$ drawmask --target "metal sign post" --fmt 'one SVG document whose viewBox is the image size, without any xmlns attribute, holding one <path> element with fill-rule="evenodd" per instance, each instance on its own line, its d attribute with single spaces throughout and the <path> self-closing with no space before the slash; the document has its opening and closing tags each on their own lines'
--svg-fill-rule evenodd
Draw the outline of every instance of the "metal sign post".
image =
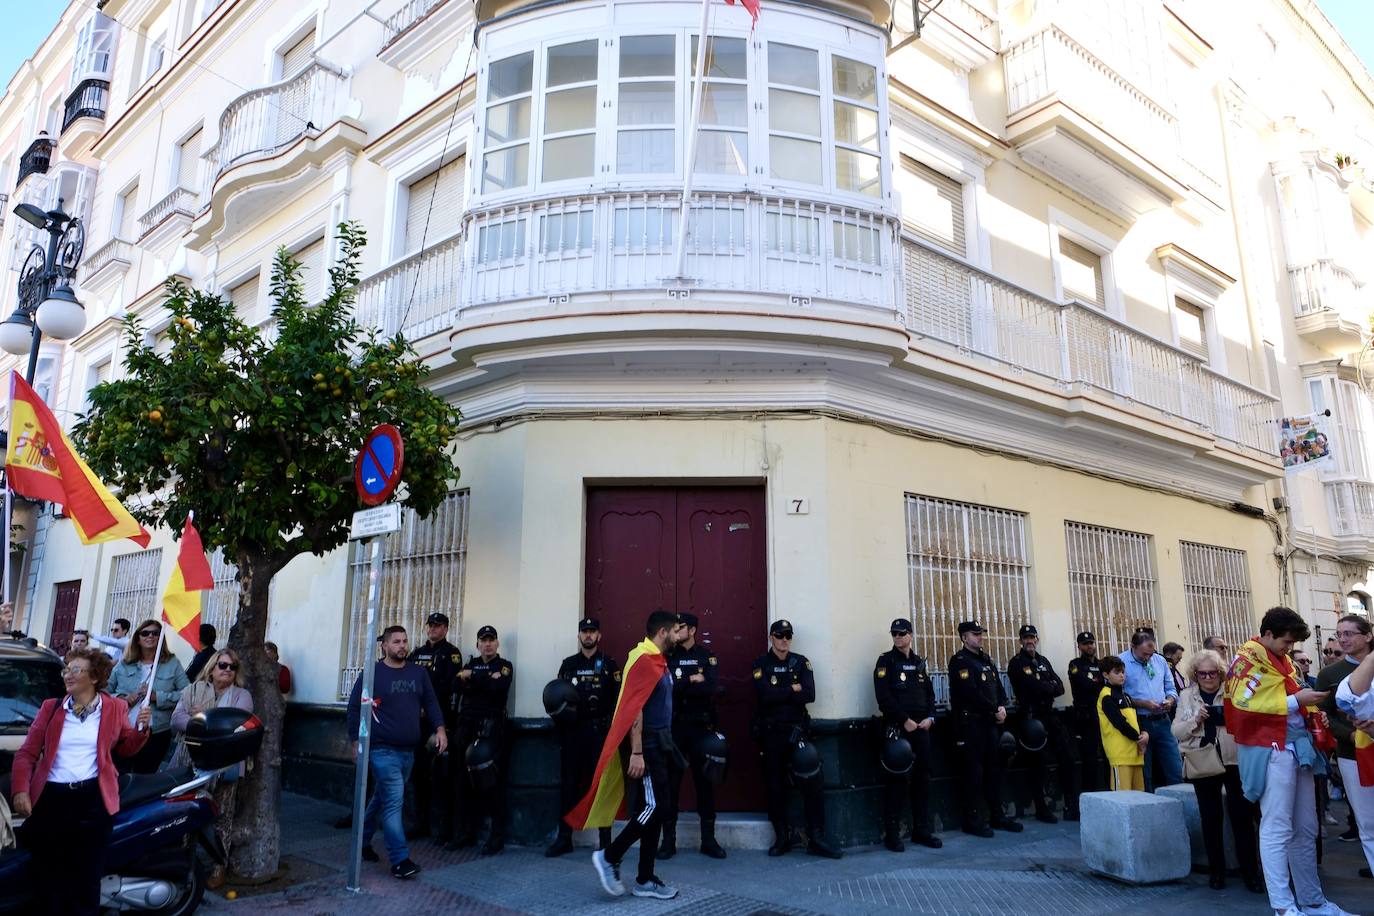
<svg viewBox="0 0 1374 916">
<path fill-rule="evenodd" d="M 375 673 L 375 659 L 365 658 L 362 675 L 359 717 L 358 748 L 353 808 L 352 837 L 347 889 L 355 892 L 361 890 L 361 866 L 370 742 L 372 701 Z M 382 552 L 380 538 L 375 536 L 364 540 L 370 551 L 368 595 L 366 617 L 366 646 L 374 646 L 377 640 L 377 621 Z"/>
</svg>

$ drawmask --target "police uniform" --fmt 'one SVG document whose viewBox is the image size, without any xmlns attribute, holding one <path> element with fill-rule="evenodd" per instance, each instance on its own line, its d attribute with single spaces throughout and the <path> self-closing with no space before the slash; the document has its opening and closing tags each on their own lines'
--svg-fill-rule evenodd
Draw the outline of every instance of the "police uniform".
<svg viewBox="0 0 1374 916">
<path fill-rule="evenodd" d="M 1099 791 L 1107 785 L 1101 735 L 1097 711 L 1097 701 L 1105 682 L 1096 655 L 1083 652 L 1067 668 L 1073 704 L 1073 730 L 1080 768 L 1081 790 L 1085 792 Z M 1096 642 L 1092 632 L 1085 631 L 1078 634 L 1077 640 L 1080 650 L 1084 644 Z"/>
<path fill-rule="evenodd" d="M 948 665 L 951 709 L 957 758 L 960 769 L 963 800 L 963 830 L 977 835 L 991 836 L 990 828 L 1020 831 L 1021 825 L 1005 816 L 1001 798 L 1002 761 L 999 755 L 999 731 L 996 714 L 999 707 L 1006 707 L 1008 700 L 994 661 L 982 649 L 974 650 L 966 646 L 951 658 Z M 959 624 L 960 637 L 967 632 L 984 632 L 977 623 L 971 621 Z M 980 793 L 987 803 L 988 819 L 984 821 L 979 810 Z"/>
<path fill-rule="evenodd" d="M 589 789 L 617 701 L 622 677 L 622 666 L 599 649 L 589 656 L 580 651 L 563 659 L 557 677 L 568 682 L 578 691 L 579 699 L 575 718 L 555 725 L 560 744 L 560 814 L 557 839 L 549 854 L 557 847 L 571 849 L 571 829 L 561 816 L 574 808 Z M 600 630 L 599 620 L 586 618 L 579 622 L 579 632 Z M 609 842 L 610 828 L 602 828 L 601 847 Z"/>
<path fill-rule="evenodd" d="M 810 718 L 806 706 L 815 699 L 814 673 L 806 657 L 791 651 L 782 659 L 771 649 L 753 662 L 751 675 L 757 701 L 753 729 L 760 746 L 769 817 L 775 831 L 775 841 L 769 855 L 782 855 L 792 846 L 787 800 L 789 759 L 796 740 L 809 737 Z M 809 838 L 808 850 L 824 856 L 835 851 L 824 840 L 825 825 L 822 786 L 819 780 L 807 780 L 801 786 Z M 788 620 L 778 620 L 770 628 L 770 635 L 791 637 L 793 630 Z"/>
<path fill-rule="evenodd" d="M 713 785 L 704 774 L 705 758 L 700 749 L 703 739 L 716 730 L 715 699 L 719 684 L 718 658 L 705 646 L 698 642 L 689 649 L 677 644 L 667 655 L 667 669 L 673 684 L 673 714 L 672 737 L 679 754 L 669 756 L 669 804 L 664 818 L 662 842 L 657 858 L 670 858 L 676 852 L 676 826 L 682 782 L 687 769 L 691 770 L 701 828 L 701 850 L 713 858 L 724 858 L 725 854 L 715 838 L 716 811 Z M 698 617 L 689 613 L 679 613 L 678 622 L 691 629 L 698 628 Z M 699 674 L 704 677 L 703 681 L 693 682 L 692 677 Z M 685 759 L 687 767 L 679 765 Z"/>
<path fill-rule="evenodd" d="M 942 842 L 932 836 L 929 814 L 930 750 L 930 731 L 925 729 L 905 730 L 907 720 L 919 724 L 935 715 L 935 694 L 932 680 L 924 660 L 914 652 L 904 653 L 894 647 L 878 657 L 873 674 L 874 692 L 885 729 L 910 745 L 913 755 L 912 767 L 907 774 L 884 773 L 884 823 L 885 841 L 895 852 L 901 849 L 900 830 L 903 808 L 909 804 L 911 819 L 911 840 L 938 849 Z M 910 621 L 900 617 L 892 622 L 889 633 L 894 636 L 912 633 Z"/>
<path fill-rule="evenodd" d="M 450 839 L 453 802 L 453 783 L 448 771 L 450 756 L 434 756 L 428 745 L 429 737 L 439 723 L 425 722 L 422 709 L 422 740 L 415 752 L 411 780 L 415 795 L 416 819 L 416 836 L 423 836 L 430 833 L 432 822 L 432 808 L 438 806 L 437 842 L 445 842 Z M 457 672 L 462 666 L 461 651 L 445 639 L 435 643 L 426 642 L 410 652 L 409 661 L 427 670 L 445 718 L 443 724 L 451 737 L 454 733 L 454 704 Z M 447 615 L 435 612 L 429 615 L 425 623 L 449 625 Z"/>
<path fill-rule="evenodd" d="M 483 815 L 491 817 L 490 835 L 482 850 L 485 855 L 499 852 L 504 846 L 505 818 L 505 790 L 509 758 L 509 731 L 506 710 L 513 674 L 513 665 L 497 653 L 489 662 L 474 654 L 461 670 L 472 672 L 467 678 L 457 678 L 457 742 L 451 753 L 457 755 L 454 762 L 457 812 L 456 825 L 460 835 L 453 845 L 461 847 L 473 844 Z M 497 785 L 489 791 L 478 793 L 473 786 L 464 763 L 468 747 L 480 737 L 488 737 L 494 742 L 497 764 Z M 478 632 L 477 639 L 498 638 L 495 628 L 484 625 Z"/>
<path fill-rule="evenodd" d="M 1033 654 L 1023 648 L 1008 665 L 1008 673 L 1016 699 L 1022 724 L 1029 718 L 1037 719 L 1046 728 L 1046 743 L 1039 751 L 1031 751 L 1021 744 L 1029 759 L 1031 787 L 1037 819 L 1047 823 L 1057 822 L 1046 797 L 1046 762 L 1051 756 L 1056 762 L 1060 787 L 1064 802 L 1065 817 L 1070 820 L 1078 820 L 1078 790 L 1077 769 L 1070 748 L 1069 738 L 1060 717 L 1055 711 L 1054 700 L 1065 693 L 1065 686 L 1047 658 L 1038 652 Z M 1030 624 L 1020 628 L 1020 638 L 1039 637 L 1036 628 Z"/>
</svg>

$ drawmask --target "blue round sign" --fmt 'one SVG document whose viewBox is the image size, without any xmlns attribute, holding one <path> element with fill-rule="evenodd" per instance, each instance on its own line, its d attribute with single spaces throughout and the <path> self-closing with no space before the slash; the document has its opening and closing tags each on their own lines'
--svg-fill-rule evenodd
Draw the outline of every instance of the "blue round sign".
<svg viewBox="0 0 1374 916">
<path fill-rule="evenodd" d="M 372 506 L 378 505 L 388 499 L 401 479 L 404 455 L 402 439 L 399 430 L 389 424 L 380 424 L 368 435 L 358 455 L 355 465 L 355 484 L 360 497 L 364 504 Z"/>
</svg>

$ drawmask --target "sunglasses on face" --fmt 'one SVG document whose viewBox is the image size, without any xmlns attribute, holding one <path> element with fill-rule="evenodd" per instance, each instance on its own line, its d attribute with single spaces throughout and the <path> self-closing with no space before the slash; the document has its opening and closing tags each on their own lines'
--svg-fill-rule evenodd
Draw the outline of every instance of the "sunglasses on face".
<svg viewBox="0 0 1374 916">
<path fill-rule="evenodd" d="M 1220 671 L 1196 671 L 1196 677 L 1201 678 L 1220 677 Z"/>
<path fill-rule="evenodd" d="M 1341 654 L 1339 650 L 1324 649 L 1322 654 L 1329 657 L 1332 656 L 1336 656 Z"/>
<path fill-rule="evenodd" d="M 159 634 L 160 631 L 156 630 L 145 630 L 138 633 L 139 638 L 156 638 Z"/>
<path fill-rule="evenodd" d="M 235 663 L 225 662 L 218 662 L 216 666 L 218 670 L 232 671 L 236 671 L 239 669 L 239 665 Z"/>
</svg>

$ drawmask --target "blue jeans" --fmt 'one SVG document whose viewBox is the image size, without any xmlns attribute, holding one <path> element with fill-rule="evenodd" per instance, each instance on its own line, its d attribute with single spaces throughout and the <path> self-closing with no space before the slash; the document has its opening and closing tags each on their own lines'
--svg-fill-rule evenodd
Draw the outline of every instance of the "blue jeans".
<svg viewBox="0 0 1374 916">
<path fill-rule="evenodd" d="M 389 863 L 393 866 L 409 857 L 402 817 L 405 785 L 410 775 L 414 761 L 413 750 L 382 746 L 370 748 L 369 759 L 374 779 L 374 790 L 366 810 L 363 828 L 363 845 L 369 845 L 376 830 L 379 813 Z"/>
<path fill-rule="evenodd" d="M 1161 786 L 1174 785 L 1182 782 L 1183 778 L 1181 755 L 1175 738 L 1172 733 L 1170 719 L 1166 716 L 1140 720 L 1140 728 L 1149 734 L 1149 740 L 1146 746 L 1144 764 L 1144 778 L 1146 791 L 1153 792 L 1156 787 L 1154 776 L 1154 766 L 1157 761 L 1163 775 Z"/>
</svg>

